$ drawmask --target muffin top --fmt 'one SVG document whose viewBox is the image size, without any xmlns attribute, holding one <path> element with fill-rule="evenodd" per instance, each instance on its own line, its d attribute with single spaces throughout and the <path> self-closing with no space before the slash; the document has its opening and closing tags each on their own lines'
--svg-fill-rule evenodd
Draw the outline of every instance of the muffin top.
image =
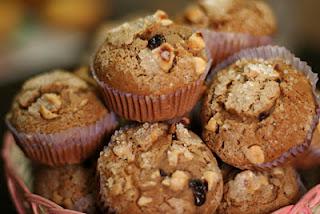
<svg viewBox="0 0 320 214">
<path fill-rule="evenodd" d="M 49 73 L 39 75 L 29 80 L 24 83 L 21 90 L 15 98 L 10 113 L 6 116 L 9 122 L 18 132 L 32 133 L 36 132 L 43 133 L 55 133 L 74 127 L 81 127 L 92 124 L 105 116 L 108 112 L 102 103 L 98 98 L 91 87 L 89 87 L 87 83 L 76 76 L 65 71 L 56 70 Z"/>
<path fill-rule="evenodd" d="M 268 172 L 256 172 L 247 170 L 238 173 L 231 179 L 224 184 L 224 193 L 223 198 L 218 210 L 218 213 L 225 214 L 267 214 L 282 207 L 293 203 L 298 199 L 300 192 L 299 179 L 294 169 L 290 167 L 286 168 L 275 168 Z"/>
<path fill-rule="evenodd" d="M 96 200 L 96 195 L 95 178 L 94 180 L 95 173 L 95 169 L 92 165 L 85 166 L 87 165 L 72 165 L 61 167 L 52 168 L 50 167 L 41 167 L 37 170 L 36 168 L 34 184 L 35 192 L 40 195 L 50 200 L 51 200 L 65 208 L 88 213 L 96 213 L 97 209 Z"/>
<path fill-rule="evenodd" d="M 252 60 L 243 59 L 236 62 L 230 66 L 218 72 L 214 78 L 208 91 L 202 110 L 202 114 L 204 125 L 203 136 L 205 141 L 220 157 L 225 162 L 233 166 L 243 169 L 249 169 L 257 165 L 270 162 L 281 157 L 283 153 L 300 145 L 305 144 L 305 140 L 312 134 L 314 120 L 316 116 L 317 105 L 310 82 L 303 72 L 298 71 L 292 66 L 281 59 L 276 59 L 264 60 L 260 59 Z"/>
<path fill-rule="evenodd" d="M 198 80 L 205 71 L 207 66 L 207 60 L 204 41 L 201 32 L 194 32 L 191 28 L 174 24 L 163 11 L 157 11 L 154 15 L 145 17 L 129 23 L 126 23 L 109 31 L 106 35 L 105 41 L 96 54 L 94 61 L 94 69 L 97 76 L 100 80 L 112 87 L 122 91 L 143 95 L 156 95 L 173 92 L 172 90 L 183 87 Z"/>
<path fill-rule="evenodd" d="M 178 22 L 198 27 L 211 29 L 222 32 L 232 32 L 247 33 L 260 36 L 273 34 L 276 29 L 276 21 L 271 9 L 264 1 L 258 0 L 199 0 L 197 4 L 193 4 L 186 8 L 182 16 L 178 17 Z"/>
<path fill-rule="evenodd" d="M 180 124 L 170 127 L 164 124 L 146 124 L 140 126 L 118 131 L 113 135 L 108 147 L 100 154 L 97 167 L 100 179 L 100 195 L 105 203 L 105 207 L 109 207 L 109 211 L 113 211 L 117 213 L 159 213 L 212 213 L 217 208 L 222 196 L 222 176 L 219 168 L 213 155 L 198 136 L 189 131 Z"/>
</svg>

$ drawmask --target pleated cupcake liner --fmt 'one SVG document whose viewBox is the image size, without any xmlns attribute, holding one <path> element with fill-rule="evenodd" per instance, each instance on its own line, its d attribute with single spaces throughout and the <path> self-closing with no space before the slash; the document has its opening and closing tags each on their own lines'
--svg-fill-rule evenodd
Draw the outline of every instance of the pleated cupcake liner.
<svg viewBox="0 0 320 214">
<path fill-rule="evenodd" d="M 96 152 L 102 145 L 102 141 L 106 134 L 114 129 L 117 125 L 115 113 L 107 113 L 107 115 L 90 125 L 82 127 L 76 127 L 65 130 L 64 131 L 50 134 L 36 133 L 26 133 L 20 132 L 13 127 L 11 123 L 7 120 L 6 121 L 7 126 L 13 135 L 17 143 L 26 155 L 28 157 L 32 160 L 39 163 L 51 166 L 57 166 L 80 163 L 88 158 Z"/>
<path fill-rule="evenodd" d="M 244 33 L 223 32 L 219 32 L 211 30 L 206 29 L 202 29 L 201 32 L 203 33 L 206 44 L 210 52 L 211 57 L 213 61 L 213 66 L 214 66 L 233 54 L 238 52 L 243 49 L 251 48 L 261 46 L 272 44 L 272 36 L 256 36 Z"/>
<path fill-rule="evenodd" d="M 289 149 L 280 156 L 272 161 L 257 165 L 254 168 L 258 170 L 264 170 L 279 166 L 291 161 L 296 157 L 301 154 L 305 152 L 309 147 L 312 139 L 313 133 L 319 121 L 320 111 L 318 94 L 316 92 L 316 84 L 318 80 L 318 75 L 312 72 L 311 67 L 307 65 L 307 63 L 302 61 L 298 58 L 293 55 L 290 51 L 283 47 L 275 46 L 261 46 L 263 47 L 254 48 L 240 51 L 219 64 L 213 71 L 207 79 L 212 80 L 213 76 L 219 71 L 231 65 L 237 61 L 241 59 L 262 59 L 266 60 L 271 59 L 280 58 L 284 60 L 291 65 L 296 69 L 301 72 L 303 72 L 310 82 L 312 87 L 314 98 L 317 104 L 316 114 L 313 117 L 310 128 L 307 133 L 306 139 L 299 145 Z"/>
<path fill-rule="evenodd" d="M 208 63 L 205 71 L 198 80 L 184 87 L 177 89 L 171 93 L 159 95 L 140 95 L 133 93 L 125 92 L 112 87 L 98 78 L 92 64 L 91 67 L 94 79 L 96 80 L 102 92 L 104 100 L 108 108 L 125 119 L 141 122 L 152 122 L 172 120 L 172 119 L 181 117 L 192 110 L 204 92 L 205 88 L 205 79 L 211 67 L 211 59 Z"/>
</svg>

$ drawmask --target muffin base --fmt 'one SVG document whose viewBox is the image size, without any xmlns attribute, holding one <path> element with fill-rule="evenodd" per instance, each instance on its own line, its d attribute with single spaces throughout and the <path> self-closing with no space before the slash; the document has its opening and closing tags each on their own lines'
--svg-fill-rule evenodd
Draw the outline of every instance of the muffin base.
<svg viewBox="0 0 320 214">
<path fill-rule="evenodd" d="M 205 87 L 204 81 L 211 67 L 212 62 L 209 60 L 206 70 L 198 80 L 193 83 L 167 94 L 159 95 L 140 95 L 132 93 L 128 93 L 114 88 L 102 81 L 100 81 L 95 72 L 93 66 L 90 67 L 94 78 L 100 87 L 106 104 L 113 112 L 128 120 L 132 120 L 140 122 L 150 122 L 165 121 L 184 116 L 186 113 L 190 112 L 202 95 L 204 93 Z"/>
<path fill-rule="evenodd" d="M 39 163 L 51 166 L 59 166 L 67 164 L 74 164 L 79 163 L 86 159 L 95 153 L 98 147 L 102 146 L 102 141 L 105 135 L 117 127 L 116 117 L 114 113 L 108 113 L 106 116 L 93 124 L 85 127 L 79 127 L 71 128 L 61 132 L 49 134 L 37 133 L 26 133 L 20 132 L 14 128 L 8 120 L 6 120 L 7 126 L 13 135 L 17 143 L 26 155 L 28 157 L 32 160 Z"/>
</svg>

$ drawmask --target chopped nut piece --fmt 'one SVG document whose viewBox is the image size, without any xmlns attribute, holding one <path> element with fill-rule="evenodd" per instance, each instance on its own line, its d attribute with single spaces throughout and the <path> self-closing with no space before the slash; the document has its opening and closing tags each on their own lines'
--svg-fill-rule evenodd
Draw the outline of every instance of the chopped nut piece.
<svg viewBox="0 0 320 214">
<path fill-rule="evenodd" d="M 220 177 L 218 173 L 211 171 L 206 171 L 203 176 L 202 179 L 206 180 L 208 183 L 208 189 L 209 191 L 213 189 L 216 185 L 220 179 Z"/>
<path fill-rule="evenodd" d="M 170 178 L 168 177 L 166 177 L 161 183 L 166 186 L 170 186 L 171 182 L 170 183 Z"/>
<path fill-rule="evenodd" d="M 161 177 L 160 176 L 160 170 L 157 170 L 151 174 L 151 178 L 154 179 Z"/>
<path fill-rule="evenodd" d="M 180 191 L 184 189 L 187 186 L 189 178 L 189 175 L 183 171 L 178 170 L 174 172 L 171 177 L 166 177 L 162 182 L 163 185 L 166 186 L 170 187 L 173 191 Z"/>
<path fill-rule="evenodd" d="M 168 43 L 163 43 L 162 45 L 152 51 L 156 60 L 157 60 L 158 64 L 162 70 L 167 71 L 169 71 L 173 64 L 173 61 L 175 57 L 174 50 L 174 48 Z"/>
<path fill-rule="evenodd" d="M 153 16 L 157 19 L 164 20 L 164 19 L 168 19 L 168 17 L 167 13 L 161 10 L 157 10 Z"/>
<path fill-rule="evenodd" d="M 182 171 L 178 170 L 173 173 L 171 178 L 170 181 L 170 188 L 175 191 L 180 191 L 184 189 L 187 186 L 189 177 L 187 173 L 186 173 Z"/>
<path fill-rule="evenodd" d="M 50 120 L 58 117 L 58 114 L 54 113 L 53 113 L 46 108 L 45 106 L 41 105 L 40 108 L 39 113 L 40 111 L 41 116 L 45 119 Z"/>
<path fill-rule="evenodd" d="M 263 163 L 265 159 L 264 152 L 260 146 L 254 145 L 256 146 L 253 146 L 244 150 L 244 153 L 246 157 L 251 163 L 256 164 L 261 164 Z"/>
<path fill-rule="evenodd" d="M 193 50 L 198 51 L 199 51 L 205 48 L 205 44 L 202 33 L 198 32 L 197 32 L 193 34 L 192 35 L 189 39 L 188 42 L 188 47 Z"/>
<path fill-rule="evenodd" d="M 60 109 L 62 104 L 62 102 L 60 96 L 52 93 L 48 93 L 43 95 L 43 99 L 49 103 L 49 104 L 53 105 L 52 110 L 52 111 L 56 111 Z"/>
<path fill-rule="evenodd" d="M 88 104 L 88 99 L 84 99 L 86 100 L 82 100 L 80 104 L 80 107 L 83 107 Z"/>
<path fill-rule="evenodd" d="M 115 146 L 114 146 L 112 150 L 116 156 L 117 156 L 121 158 L 126 159 L 130 162 L 134 160 L 135 158 L 135 157 L 132 150 L 132 143 L 120 143 Z"/>
<path fill-rule="evenodd" d="M 206 68 L 207 62 L 203 59 L 199 57 L 194 57 L 193 60 L 195 68 L 196 73 L 199 75 L 203 74 Z"/>
<path fill-rule="evenodd" d="M 141 196 L 138 201 L 138 205 L 141 206 L 145 206 L 153 201 L 153 199 L 149 197 Z"/>
<path fill-rule="evenodd" d="M 209 121 L 207 125 L 206 124 L 205 129 L 210 130 L 208 131 L 215 132 L 216 130 L 218 125 L 216 120 L 213 116 Z"/>
</svg>

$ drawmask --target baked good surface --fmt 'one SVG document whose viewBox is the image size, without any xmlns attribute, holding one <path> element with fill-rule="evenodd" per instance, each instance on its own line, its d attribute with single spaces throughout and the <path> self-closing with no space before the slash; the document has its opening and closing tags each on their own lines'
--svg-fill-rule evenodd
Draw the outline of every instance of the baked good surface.
<svg viewBox="0 0 320 214">
<path fill-rule="evenodd" d="M 175 125 L 171 127 L 162 123 L 151 124 L 145 123 L 143 125 L 118 131 L 113 135 L 110 143 L 100 155 L 98 162 L 98 174 L 100 178 L 100 197 L 105 207 L 109 212 L 122 213 L 211 213 L 215 211 L 220 202 L 222 195 L 222 176 L 215 159 L 213 155 L 198 136 L 188 130 L 181 124 Z"/>
<path fill-rule="evenodd" d="M 251 60 L 243 59 L 220 71 L 215 75 L 207 93 L 202 110 L 203 124 L 204 122 L 203 139 L 208 145 L 224 162 L 241 169 L 249 169 L 255 166 L 270 162 L 281 157 L 286 152 L 293 148 L 306 143 L 305 141 L 313 130 L 312 124 L 316 114 L 317 105 L 310 82 L 303 72 L 298 71 L 281 59 L 261 60 L 263 59 Z"/>
<path fill-rule="evenodd" d="M 60 132 L 69 128 L 86 126 L 94 123 L 109 113 L 103 104 L 98 98 L 94 91 L 87 83 L 76 76 L 65 71 L 56 70 L 55 71 L 39 75 L 29 80 L 24 83 L 21 90 L 15 98 L 10 112 L 7 117 L 7 118 L 11 124 L 17 131 L 27 133 L 44 133 L 46 134 Z"/>
<path fill-rule="evenodd" d="M 201 32 L 193 32 L 192 28 L 187 27 L 174 24 L 163 11 L 157 11 L 154 15 L 145 17 L 132 22 L 126 23 L 109 31 L 106 35 L 106 40 L 96 54 L 93 64 L 95 72 L 99 80 L 114 88 L 124 92 L 134 93 L 141 95 L 156 95 L 173 92 L 178 89 L 194 82 L 198 80 L 205 71 L 208 63 L 205 50 L 205 44 Z"/>
<path fill-rule="evenodd" d="M 266 2 L 259 0 L 201 0 L 186 8 L 183 14 L 178 18 L 178 22 L 180 22 L 197 27 L 213 29 L 213 30 L 221 32 L 231 32 L 248 33 L 252 35 L 262 36 L 265 35 L 272 35 L 276 30 L 276 23 L 274 15 L 271 9 Z"/>
<path fill-rule="evenodd" d="M 218 210 L 218 214 L 268 214 L 284 206 L 294 203 L 298 198 L 300 194 L 300 187 L 298 175 L 292 167 L 288 167 L 286 168 L 275 168 L 268 172 L 256 172 L 248 170 L 240 172 L 231 179 L 226 182 L 224 188 L 224 193 L 223 198 Z"/>
<path fill-rule="evenodd" d="M 53 168 L 49 167 L 41 167 L 36 170 L 35 174 L 34 185 L 35 193 L 36 193 L 52 201 L 65 208 L 87 213 L 97 213 L 98 210 L 96 201 L 97 201 L 96 195 L 97 191 L 95 177 L 95 167 L 91 164 L 87 165 L 84 164 L 80 165 L 72 165 L 60 167 Z"/>
</svg>

